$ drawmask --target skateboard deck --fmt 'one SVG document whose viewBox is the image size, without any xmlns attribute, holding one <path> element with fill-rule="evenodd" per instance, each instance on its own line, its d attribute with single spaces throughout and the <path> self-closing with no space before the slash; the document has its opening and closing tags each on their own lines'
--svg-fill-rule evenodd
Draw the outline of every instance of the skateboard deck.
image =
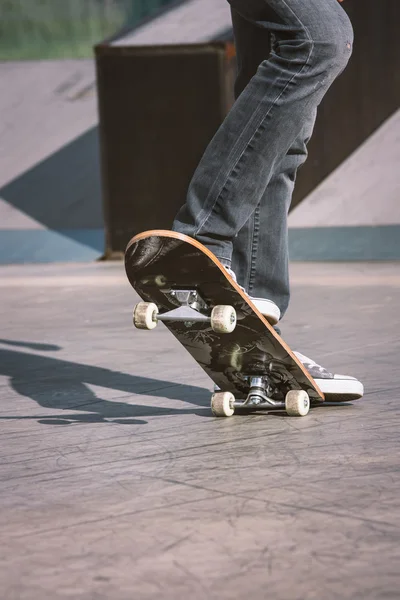
<svg viewBox="0 0 400 600">
<path fill-rule="evenodd" d="M 125 266 L 128 279 L 142 300 L 158 307 L 158 315 L 152 314 L 150 326 L 145 324 L 143 328 L 152 328 L 159 318 L 223 392 L 231 392 L 230 403 L 237 399 L 246 399 L 239 404 L 249 409 L 268 408 L 285 408 L 284 397 L 291 390 L 304 390 L 307 394 L 312 405 L 324 401 L 323 394 L 303 366 L 283 340 L 256 308 L 218 260 L 206 247 L 188 236 L 167 230 L 152 230 L 137 235 L 130 240 L 125 253 Z M 233 307 L 236 314 L 236 326 L 230 333 L 222 332 L 210 322 L 211 310 L 216 307 Z M 248 402 L 252 391 L 255 402 Z M 256 388 L 262 391 L 257 397 Z"/>
</svg>

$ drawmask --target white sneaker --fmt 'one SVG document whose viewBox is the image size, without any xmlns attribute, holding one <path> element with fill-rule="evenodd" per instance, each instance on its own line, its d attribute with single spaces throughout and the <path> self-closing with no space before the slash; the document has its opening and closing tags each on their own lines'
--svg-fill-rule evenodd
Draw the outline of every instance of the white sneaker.
<svg viewBox="0 0 400 600">
<path fill-rule="evenodd" d="M 274 325 L 278 323 L 281 315 L 279 307 L 271 300 L 262 298 L 257 298 L 249 296 L 250 299 L 262 315 L 266 317 L 266 318 L 271 325 Z"/>
<path fill-rule="evenodd" d="M 268 321 L 272 325 L 278 324 L 280 317 L 280 310 L 278 306 L 271 300 L 262 298 L 256 298 L 249 295 L 243 287 L 239 285 L 242 290 L 249 298 L 253 303 L 259 311 Z M 237 284 L 237 280 L 236 275 L 233 270 L 229 266 L 224 266 L 228 273 Z"/>
<path fill-rule="evenodd" d="M 332 373 L 311 359 L 298 352 L 293 352 L 308 371 L 324 394 L 327 400 L 339 402 L 349 401 L 361 398 L 364 393 L 364 388 L 362 383 L 354 377 Z"/>
</svg>

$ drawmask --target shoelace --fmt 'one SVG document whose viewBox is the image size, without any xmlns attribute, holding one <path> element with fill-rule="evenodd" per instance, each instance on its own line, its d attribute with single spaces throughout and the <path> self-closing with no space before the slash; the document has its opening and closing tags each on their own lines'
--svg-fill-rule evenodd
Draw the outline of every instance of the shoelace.
<svg viewBox="0 0 400 600">
<path fill-rule="evenodd" d="M 247 294 L 247 293 L 244 287 L 239 284 L 238 284 L 236 275 L 234 271 L 228 266 L 224 265 L 225 268 L 228 273 L 232 278 L 239 286 L 242 291 Z"/>
<path fill-rule="evenodd" d="M 294 353 L 299 360 L 308 368 L 315 368 L 322 373 L 327 371 L 326 369 L 317 363 L 313 360 L 307 357 L 299 352 L 294 352 Z"/>
</svg>

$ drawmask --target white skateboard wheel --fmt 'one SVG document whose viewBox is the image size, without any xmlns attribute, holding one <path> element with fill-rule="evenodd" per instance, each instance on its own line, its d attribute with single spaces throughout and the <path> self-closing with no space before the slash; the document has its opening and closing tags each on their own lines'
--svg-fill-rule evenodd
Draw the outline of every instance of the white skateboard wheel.
<svg viewBox="0 0 400 600">
<path fill-rule="evenodd" d="M 144 329 L 149 330 L 153 329 L 157 326 L 157 322 L 158 308 L 156 304 L 152 303 L 143 302 L 139 302 L 134 308 L 133 317 L 133 322 L 135 327 L 139 329 Z"/>
<path fill-rule="evenodd" d="M 306 391 L 302 390 L 291 390 L 286 394 L 285 401 L 285 407 L 286 411 L 289 416 L 306 416 L 310 409 L 310 402 L 309 397 Z"/>
<path fill-rule="evenodd" d="M 212 309 L 211 316 L 211 327 L 215 333 L 229 333 L 233 332 L 236 326 L 237 318 L 235 309 L 231 306 L 227 305 L 217 305 Z"/>
<path fill-rule="evenodd" d="M 217 392 L 212 395 L 211 400 L 211 409 L 214 416 L 219 417 L 231 417 L 234 413 L 234 408 L 233 404 L 235 399 L 232 393 L 228 392 Z"/>
</svg>

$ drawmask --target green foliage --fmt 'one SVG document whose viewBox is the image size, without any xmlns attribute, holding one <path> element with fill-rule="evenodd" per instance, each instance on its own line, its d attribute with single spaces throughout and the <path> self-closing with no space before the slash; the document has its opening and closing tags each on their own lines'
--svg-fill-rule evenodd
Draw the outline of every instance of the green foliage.
<svg viewBox="0 0 400 600">
<path fill-rule="evenodd" d="M 172 0 L 0 0 L 0 60 L 17 60 L 59 58 L 78 58 L 91 57 L 93 45 L 113 35 L 123 27 L 133 26 L 144 17 L 150 14 Z"/>
</svg>

